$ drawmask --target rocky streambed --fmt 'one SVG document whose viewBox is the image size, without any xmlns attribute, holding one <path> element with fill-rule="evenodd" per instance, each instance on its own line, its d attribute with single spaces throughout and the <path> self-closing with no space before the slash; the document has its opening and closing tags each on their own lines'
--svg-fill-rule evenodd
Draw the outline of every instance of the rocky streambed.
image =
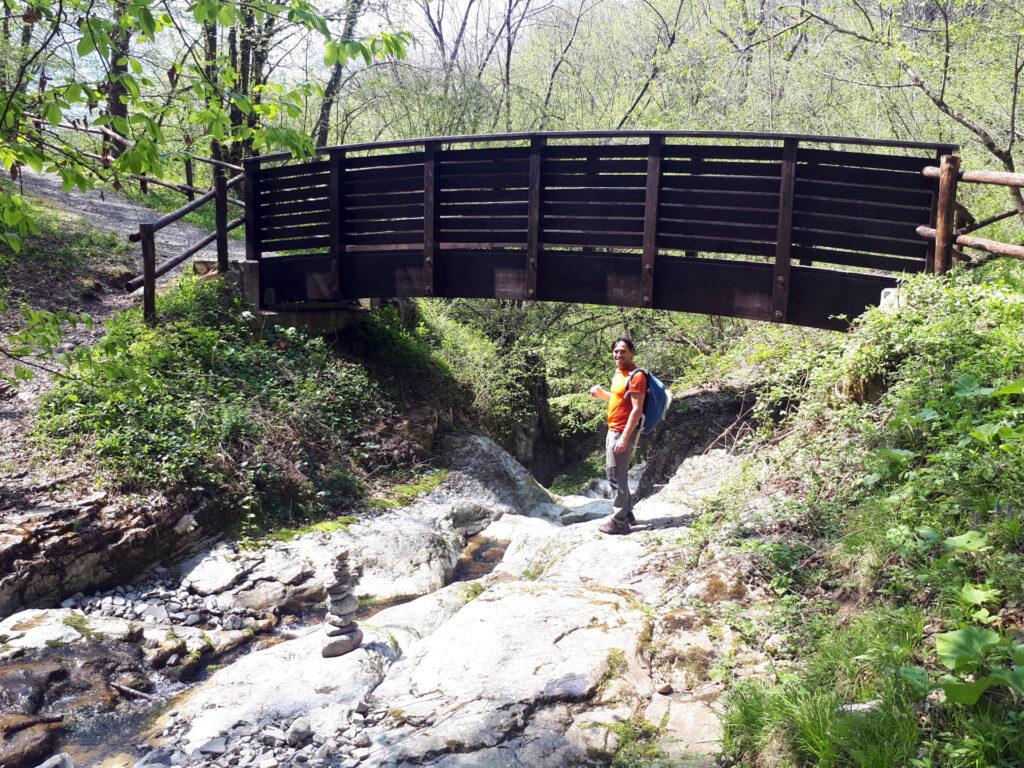
<svg viewBox="0 0 1024 768">
<path fill-rule="evenodd" d="M 623 733 L 622 724 L 640 717 L 663 727 L 663 748 L 671 755 L 708 765 L 717 745 L 716 684 L 688 679 L 685 665 L 664 664 L 664 659 L 716 651 L 722 640 L 709 637 L 695 616 L 673 609 L 688 599 L 759 601 L 741 565 L 707 560 L 682 575 L 675 565 L 674 540 L 685 535 L 697 507 L 735 471 L 736 458 L 721 450 L 688 458 L 664 488 L 637 506 L 638 532 L 624 538 L 599 535 L 596 520 L 609 512 L 598 485 L 590 495 L 555 499 L 506 453 L 483 437 L 449 439 L 443 458 L 452 471 L 441 485 L 411 506 L 361 521 L 347 530 L 307 534 L 250 551 L 224 541 L 180 563 L 159 565 L 137 582 L 95 594 L 71 596 L 58 608 L 21 611 L 0 621 L 0 768 L 35 767 L 59 749 L 66 753 L 54 766 L 413 766 L 550 766 L 607 764 Z M 336 555 L 345 548 L 360 565 L 362 647 L 344 656 L 323 658 L 325 589 Z"/>
</svg>

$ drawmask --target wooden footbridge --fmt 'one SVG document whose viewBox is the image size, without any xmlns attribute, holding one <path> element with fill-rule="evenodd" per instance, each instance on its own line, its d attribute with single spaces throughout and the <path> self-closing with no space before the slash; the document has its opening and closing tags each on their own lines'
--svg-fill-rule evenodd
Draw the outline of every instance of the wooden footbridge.
<svg viewBox="0 0 1024 768">
<path fill-rule="evenodd" d="M 557 301 L 658 308 L 840 329 L 879 299 L 883 289 L 895 286 L 900 273 L 946 270 L 952 254 L 957 161 L 954 145 L 852 138 L 746 133 L 596 131 L 426 138 L 322 148 L 314 159 L 296 161 L 280 154 L 244 160 L 244 172 L 209 194 L 222 202 L 228 186 L 243 183 L 247 260 L 258 281 L 253 295 L 264 310 L 312 310 L 337 308 L 355 299 L 422 296 Z"/>
</svg>

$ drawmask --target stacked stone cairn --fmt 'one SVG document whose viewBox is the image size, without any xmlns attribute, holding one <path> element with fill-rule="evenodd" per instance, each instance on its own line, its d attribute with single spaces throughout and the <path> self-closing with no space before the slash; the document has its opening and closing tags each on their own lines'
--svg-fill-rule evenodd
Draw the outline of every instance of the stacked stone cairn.
<svg viewBox="0 0 1024 768">
<path fill-rule="evenodd" d="M 360 646 L 364 635 L 353 620 L 360 603 L 352 591 L 361 574 L 358 568 L 354 569 L 349 565 L 349 551 L 342 551 L 336 558 L 333 581 L 327 586 L 328 599 L 327 630 L 328 641 L 322 650 L 323 657 L 335 657 L 344 655 Z"/>
</svg>

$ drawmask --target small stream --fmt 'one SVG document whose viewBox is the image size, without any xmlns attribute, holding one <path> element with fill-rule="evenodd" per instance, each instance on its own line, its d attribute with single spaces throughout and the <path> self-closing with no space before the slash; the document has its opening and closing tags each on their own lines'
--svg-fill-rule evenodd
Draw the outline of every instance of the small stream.
<svg viewBox="0 0 1024 768">
<path fill-rule="evenodd" d="M 77 768 L 131 768 L 140 757 L 139 744 L 150 741 L 161 734 L 153 726 L 158 717 L 174 707 L 175 701 L 210 678 L 217 669 L 235 662 L 242 656 L 293 638 L 303 630 L 323 623 L 326 611 L 325 606 L 321 604 L 296 613 L 283 616 L 272 632 L 254 637 L 252 641 L 216 659 L 198 670 L 194 677 L 186 682 L 171 681 L 157 672 L 148 673 L 152 686 L 144 698 L 138 698 L 111 711 L 103 711 L 94 707 L 61 709 L 60 704 L 75 704 L 69 701 L 56 702 L 49 709 L 68 712 L 68 727 L 59 749 L 69 754 Z M 489 574 L 501 561 L 510 542 L 478 534 L 469 538 L 457 562 L 451 579 L 451 583 L 472 581 Z M 398 596 L 383 600 L 363 599 L 357 614 L 358 620 L 367 620 L 383 610 L 413 600 L 417 596 Z"/>
</svg>

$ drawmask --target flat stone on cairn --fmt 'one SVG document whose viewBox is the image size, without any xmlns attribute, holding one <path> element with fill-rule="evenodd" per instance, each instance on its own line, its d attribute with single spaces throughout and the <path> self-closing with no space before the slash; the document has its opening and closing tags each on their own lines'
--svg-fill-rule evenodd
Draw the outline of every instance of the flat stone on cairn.
<svg viewBox="0 0 1024 768">
<path fill-rule="evenodd" d="M 354 621 L 355 614 L 359 606 L 359 600 L 351 593 L 360 575 L 359 569 L 352 570 L 349 565 L 349 553 L 344 549 L 337 557 L 334 570 L 334 578 L 327 586 L 328 599 L 327 630 L 328 641 L 322 649 L 322 655 L 326 658 L 341 656 L 359 647 L 362 642 L 363 634 Z"/>
</svg>

